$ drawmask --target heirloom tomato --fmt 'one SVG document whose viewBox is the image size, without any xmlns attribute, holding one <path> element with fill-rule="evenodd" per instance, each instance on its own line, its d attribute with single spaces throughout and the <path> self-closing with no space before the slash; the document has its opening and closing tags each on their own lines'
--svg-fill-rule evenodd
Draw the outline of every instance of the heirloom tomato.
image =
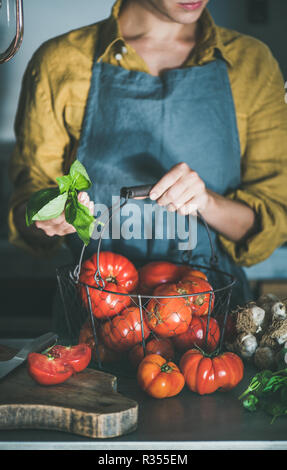
<svg viewBox="0 0 287 470">
<path fill-rule="evenodd" d="M 95 340 L 92 327 L 90 321 L 86 321 L 82 327 L 80 332 L 79 339 L 79 343 L 85 343 L 91 348 L 93 361 L 97 361 L 99 360 L 103 363 L 110 363 L 119 361 L 121 359 L 121 355 L 117 352 L 113 350 L 108 348 L 103 341 L 100 332 L 98 325 L 95 325 L 96 331 L 97 345 L 97 349 L 96 347 Z"/>
<path fill-rule="evenodd" d="M 200 270 L 198 269 L 193 268 L 190 266 L 184 265 L 179 268 L 178 275 L 178 279 L 179 281 L 183 281 L 188 280 L 190 276 L 193 277 L 198 277 L 208 281 L 207 275 Z"/>
<path fill-rule="evenodd" d="M 186 351 L 194 347 L 199 347 L 207 352 L 211 352 L 215 350 L 218 345 L 220 337 L 220 330 L 217 322 L 215 318 L 210 317 L 208 323 L 208 316 L 203 316 L 199 317 L 194 315 L 186 332 L 173 338 L 173 342 L 176 348 L 181 351 Z M 208 329 L 208 335 L 207 332 L 207 327 Z"/>
<path fill-rule="evenodd" d="M 51 355 L 55 358 L 60 358 L 64 362 L 70 365 L 75 372 L 79 372 L 83 370 L 87 367 L 91 360 L 91 349 L 88 345 L 84 343 L 80 343 L 80 344 L 72 346 L 68 346 L 56 345 L 49 349 L 49 355 Z"/>
<path fill-rule="evenodd" d="M 174 347 L 170 339 L 166 338 L 153 338 L 146 343 L 145 348 L 145 352 L 142 344 L 138 344 L 131 349 L 129 355 L 129 359 L 132 364 L 137 368 L 139 364 L 144 357 L 149 354 L 158 354 L 163 357 L 168 361 L 174 359 L 175 352 Z"/>
<path fill-rule="evenodd" d="M 71 365 L 67 363 L 60 358 L 55 358 L 52 356 L 39 353 L 29 353 L 27 359 L 28 371 L 32 378 L 38 383 L 42 385 L 52 385 L 59 384 L 65 381 L 73 375 L 74 371 Z"/>
<path fill-rule="evenodd" d="M 108 348 L 118 351 L 127 351 L 138 343 L 142 341 L 143 337 L 147 339 L 150 333 L 150 330 L 145 321 L 141 322 L 140 309 L 135 306 L 130 306 L 123 311 L 118 315 L 106 321 L 101 327 L 101 335 Z"/>
<path fill-rule="evenodd" d="M 244 367 L 241 358 L 232 352 L 225 352 L 216 356 L 209 356 L 196 349 L 191 349 L 185 352 L 180 361 L 180 369 L 184 376 L 187 385 L 189 389 L 201 395 L 214 393 L 216 390 L 223 391 L 228 391 L 234 388 L 243 379 Z"/>
<path fill-rule="evenodd" d="M 155 398 L 163 398 L 172 397 L 180 393 L 183 388 L 185 383 L 183 375 L 177 366 L 172 362 L 167 362 L 166 359 L 157 354 L 148 354 L 141 362 L 138 368 L 137 375 L 137 380 L 140 387 L 148 394 Z"/>
<path fill-rule="evenodd" d="M 187 280 L 183 280 L 177 283 L 177 288 L 179 292 L 182 292 L 182 294 L 190 294 L 189 300 L 191 309 L 193 314 L 199 316 L 203 315 L 207 315 L 209 310 L 209 301 L 210 303 L 210 311 L 212 312 L 214 305 L 214 295 L 212 286 L 205 280 L 195 276 L 189 276 Z M 211 294 L 208 292 L 212 292 Z"/>
<path fill-rule="evenodd" d="M 152 330 L 161 337 L 171 337 L 183 333 L 188 329 L 192 316 L 191 309 L 184 297 L 177 297 L 179 294 L 176 288 L 176 284 L 166 284 L 155 289 L 153 295 L 156 296 L 147 303 L 146 312 L 147 323 L 150 329 Z"/>
<path fill-rule="evenodd" d="M 153 289 L 159 285 L 167 283 L 174 282 L 178 277 L 178 269 L 179 269 L 177 265 L 167 261 L 153 261 L 143 266 L 139 271 L 139 283 L 140 293 L 152 293 Z"/>
<path fill-rule="evenodd" d="M 110 252 L 101 252 L 99 256 L 99 268 L 97 265 L 97 252 L 89 259 L 83 263 L 80 274 L 79 282 L 95 288 L 89 288 L 92 311 L 97 318 L 104 318 L 113 316 L 119 313 L 132 302 L 128 294 L 136 289 L 138 282 L 138 272 L 132 262 L 122 255 Z M 81 286 L 81 292 L 85 305 L 88 306 L 88 300 L 85 286 Z M 97 278 L 101 287 L 104 287 L 104 290 L 100 289 L 96 280 L 96 275 L 98 268 L 105 285 L 102 286 L 101 279 Z"/>
</svg>

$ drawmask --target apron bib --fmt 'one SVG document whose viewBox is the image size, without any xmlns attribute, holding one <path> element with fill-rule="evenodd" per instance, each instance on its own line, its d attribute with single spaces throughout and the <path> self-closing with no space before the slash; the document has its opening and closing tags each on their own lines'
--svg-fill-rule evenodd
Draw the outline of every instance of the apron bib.
<svg viewBox="0 0 287 470">
<path fill-rule="evenodd" d="M 94 62 L 90 88 L 77 155 L 77 159 L 83 163 L 93 183 L 88 195 L 96 204 L 95 217 L 106 207 L 110 207 L 119 197 L 121 187 L 155 183 L 176 164 L 185 162 L 198 173 L 210 190 L 222 195 L 239 187 L 241 179 L 240 168 L 241 163 L 239 139 L 234 105 L 226 63 L 218 56 L 214 61 L 202 66 L 170 70 L 157 77 L 141 72 L 131 71 L 96 60 Z M 155 203 L 147 199 L 143 201 L 130 201 L 120 214 L 115 214 L 113 222 L 102 241 L 101 250 L 109 250 L 121 253 L 134 262 L 145 262 L 155 259 L 166 259 L 177 262 L 182 262 L 183 251 L 178 246 L 191 237 L 187 234 L 192 218 L 172 214 L 177 225 L 175 236 L 171 236 L 170 225 L 160 223 L 160 209 Z M 242 304 L 251 299 L 248 283 L 242 269 L 238 267 L 221 247 L 216 232 L 211 229 L 211 237 L 218 260 L 218 268 L 235 276 L 238 280 L 232 294 L 232 305 Z M 204 225 L 197 219 L 197 244 L 193 246 L 191 260 L 192 264 L 210 265 L 210 245 Z M 67 236 L 67 243 L 78 262 L 83 245 L 77 234 Z M 98 239 L 92 240 L 85 251 L 85 259 L 97 251 Z M 126 232 L 120 233 L 127 226 Z"/>
</svg>

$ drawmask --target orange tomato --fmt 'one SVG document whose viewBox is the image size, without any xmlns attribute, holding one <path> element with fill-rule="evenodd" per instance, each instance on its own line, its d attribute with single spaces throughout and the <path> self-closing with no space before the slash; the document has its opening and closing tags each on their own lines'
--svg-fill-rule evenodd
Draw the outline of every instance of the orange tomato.
<svg viewBox="0 0 287 470">
<path fill-rule="evenodd" d="M 177 366 L 172 362 L 167 362 L 165 358 L 157 354 L 148 354 L 141 362 L 138 368 L 137 379 L 139 385 L 146 393 L 155 398 L 162 398 L 173 397 L 180 393 L 184 386 L 185 382 L 184 377 Z"/>
<path fill-rule="evenodd" d="M 143 344 L 138 344 L 131 349 L 129 353 L 129 359 L 132 364 L 137 367 L 145 356 L 149 354 L 159 354 L 167 360 L 173 360 L 175 355 L 174 347 L 170 339 L 166 338 L 154 338 L 148 342 L 145 346 L 145 355 L 144 353 Z"/>
</svg>

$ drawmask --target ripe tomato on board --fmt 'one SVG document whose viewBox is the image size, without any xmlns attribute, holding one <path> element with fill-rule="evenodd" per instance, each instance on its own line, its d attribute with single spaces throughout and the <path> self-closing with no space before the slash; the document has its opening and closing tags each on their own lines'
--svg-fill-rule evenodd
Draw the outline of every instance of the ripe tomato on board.
<svg viewBox="0 0 287 470">
<path fill-rule="evenodd" d="M 205 280 L 195 276 L 189 276 L 187 280 L 183 280 L 177 283 L 177 289 L 183 293 L 181 294 L 192 294 L 189 298 L 190 305 L 193 315 L 197 315 L 200 316 L 204 315 L 208 315 L 209 309 L 210 295 L 211 299 L 210 311 L 212 312 L 214 305 L 215 296 L 214 295 L 212 286 Z M 208 293 L 212 291 L 212 294 Z"/>
<path fill-rule="evenodd" d="M 123 294 L 128 294 L 136 289 L 138 282 L 138 272 L 132 262 L 122 255 L 110 252 L 101 252 L 99 256 L 99 271 L 104 282 L 104 290 L 111 292 L 105 292 L 98 288 L 98 285 L 95 277 L 97 272 L 97 252 L 89 259 L 82 264 L 79 281 L 95 288 L 89 288 L 92 310 L 95 317 L 100 318 L 104 318 L 113 316 L 119 313 L 131 303 L 130 295 L 120 295 Z M 88 300 L 85 286 L 81 286 L 81 294 L 85 304 L 88 308 Z"/>
<path fill-rule="evenodd" d="M 226 352 L 214 357 L 205 355 L 197 349 L 189 349 L 182 357 L 180 361 L 180 369 L 184 376 L 186 384 L 190 390 L 201 395 L 214 393 L 216 390 L 223 391 L 228 391 L 234 388 L 242 380 L 244 371 L 244 366 L 240 357 L 231 352 Z"/>
<path fill-rule="evenodd" d="M 192 319 L 187 331 L 173 338 L 173 342 L 176 348 L 180 351 L 186 351 L 197 346 L 198 347 L 205 350 L 206 352 L 210 352 L 214 351 L 217 347 L 219 342 L 220 336 L 220 329 L 218 324 L 215 318 L 210 317 L 209 322 L 207 316 L 194 316 Z M 207 326 L 208 328 L 208 335 L 207 332 Z"/>
<path fill-rule="evenodd" d="M 91 349 L 88 345 L 84 343 L 80 343 L 80 344 L 72 346 L 68 346 L 56 345 L 52 347 L 49 351 L 49 355 L 51 355 L 55 358 L 60 358 L 64 362 L 68 364 L 73 368 L 74 372 L 79 372 L 83 370 L 87 367 L 91 360 Z"/>
<path fill-rule="evenodd" d="M 157 354 L 148 354 L 141 362 L 138 368 L 137 375 L 137 380 L 139 385 L 146 393 L 155 398 L 163 398 L 172 397 L 180 393 L 184 386 L 185 382 L 184 378 L 178 367 L 172 362 L 167 362 L 166 359 Z"/>
<path fill-rule="evenodd" d="M 56 345 L 51 348 L 45 353 L 29 353 L 27 360 L 29 374 L 34 378 L 34 380 L 43 385 L 53 385 L 61 383 L 65 381 L 75 373 L 83 371 L 89 365 L 91 358 L 91 350 L 89 346 L 83 343 L 73 346 L 68 346 Z"/>
<path fill-rule="evenodd" d="M 59 384 L 65 381 L 74 374 L 74 371 L 70 364 L 64 362 L 61 358 L 54 358 L 54 357 L 39 353 L 30 353 L 27 359 L 28 371 L 32 378 L 38 383 L 42 385 L 52 385 Z"/>
<path fill-rule="evenodd" d="M 130 362 L 135 366 L 133 367 L 138 367 L 139 364 L 144 357 L 149 354 L 158 354 L 163 357 L 168 361 L 173 360 L 175 355 L 174 347 L 170 339 L 166 338 L 154 338 L 147 342 L 145 346 L 145 354 L 142 344 L 138 344 L 131 349 L 129 354 L 129 358 Z"/>
<path fill-rule="evenodd" d="M 153 296 L 165 296 L 163 297 L 156 297 L 151 299 L 148 303 L 146 308 L 146 312 L 147 323 L 150 329 L 154 331 L 159 337 L 171 337 L 183 333 L 188 329 L 192 316 L 191 310 L 184 297 L 172 297 L 174 296 L 178 296 L 179 294 L 176 288 L 176 284 L 166 284 L 155 289 Z"/>
<path fill-rule="evenodd" d="M 101 335 L 108 348 L 118 351 L 127 351 L 140 342 L 141 342 L 143 337 L 147 339 L 150 334 L 150 330 L 143 318 L 143 325 L 141 323 L 140 309 L 136 306 L 130 306 L 123 311 L 118 315 L 102 324 L 101 329 Z M 142 325 L 143 327 L 143 336 L 142 335 Z"/>
</svg>

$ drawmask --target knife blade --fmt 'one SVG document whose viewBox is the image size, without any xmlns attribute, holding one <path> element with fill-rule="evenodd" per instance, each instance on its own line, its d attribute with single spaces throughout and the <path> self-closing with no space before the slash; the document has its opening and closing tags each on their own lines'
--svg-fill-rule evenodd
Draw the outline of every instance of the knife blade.
<svg viewBox="0 0 287 470">
<path fill-rule="evenodd" d="M 55 343 L 58 339 L 58 335 L 52 332 L 49 332 L 33 340 L 29 341 L 24 345 L 22 349 L 17 352 L 14 357 L 6 361 L 0 361 L 0 380 L 7 375 L 13 370 L 20 365 L 26 360 L 29 353 L 34 352 L 40 352 L 44 350 L 48 347 Z"/>
</svg>

